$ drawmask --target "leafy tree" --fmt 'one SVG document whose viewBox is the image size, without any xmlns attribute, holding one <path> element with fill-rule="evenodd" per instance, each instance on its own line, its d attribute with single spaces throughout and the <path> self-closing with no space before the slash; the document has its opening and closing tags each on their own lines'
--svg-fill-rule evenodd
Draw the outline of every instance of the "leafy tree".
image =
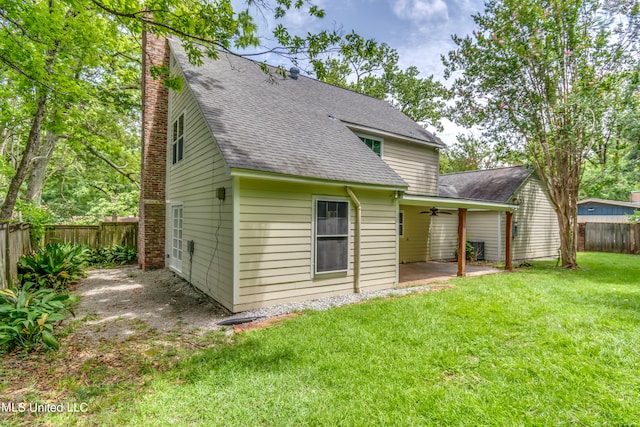
<svg viewBox="0 0 640 427">
<path fill-rule="evenodd" d="M 577 202 L 583 164 L 598 144 L 604 142 L 626 106 L 619 94 L 625 91 L 637 65 L 638 21 L 638 2 L 586 0 L 495 0 L 487 3 L 484 13 L 473 16 L 478 28 L 472 37 L 452 36 L 457 48 L 443 58 L 447 77 L 456 76 L 452 88 L 456 103 L 452 113 L 458 123 L 479 128 L 487 138 L 526 153 L 549 195 L 557 215 L 560 228 L 562 267 L 576 268 Z"/>
<path fill-rule="evenodd" d="M 231 51 L 258 45 L 257 28 L 248 10 L 235 11 L 229 0 L 162 0 L 150 3 L 137 0 L 35 0 L 31 2 L 16 2 L 12 0 L 0 0 L 0 79 L 3 95 L 8 95 L 0 104 L 0 121 L 5 125 L 0 148 L 11 151 L 12 157 L 0 167 L 5 172 L 13 170 L 0 211 L 0 221 L 11 217 L 23 183 L 28 179 L 27 198 L 37 201 L 47 176 L 46 169 L 57 143 L 77 127 L 86 111 L 96 100 L 105 103 L 111 95 L 113 103 L 128 105 L 124 90 L 110 91 L 114 84 L 122 90 L 134 70 L 139 77 L 139 47 L 132 55 L 131 46 L 136 43 L 143 29 L 157 35 L 173 34 L 181 37 L 190 61 L 200 64 L 203 54 L 215 58 L 219 50 Z M 311 58 L 340 39 L 336 33 L 326 31 L 304 37 L 292 35 L 280 23 L 274 30 L 274 38 L 282 46 L 271 51 L 284 54 L 302 51 Z M 324 11 L 305 0 L 274 0 L 273 15 L 278 19 L 284 17 L 288 10 L 305 8 L 311 16 L 323 17 Z M 180 82 L 161 67 L 153 70 L 157 77 L 163 75 L 168 86 L 178 87 Z M 108 156 L 85 140 L 85 148 L 95 156 L 107 162 Z M 247 5 L 256 5 L 263 8 L 270 7 L 266 3 L 247 1 Z M 131 171 L 121 170 L 121 175 L 131 178 Z"/>
<path fill-rule="evenodd" d="M 441 153 L 440 160 L 440 173 L 448 173 L 473 170 L 487 169 L 497 167 L 502 163 L 499 160 L 500 156 L 494 149 L 484 141 L 472 135 L 468 135 L 458 134 L 456 142 Z"/>
<path fill-rule="evenodd" d="M 365 39 L 358 35 L 351 33 L 340 42 L 337 54 L 331 54 L 324 58 L 318 58 L 311 61 L 314 73 L 319 80 L 371 96 L 386 100 L 415 121 L 430 125 L 442 130 L 440 122 L 445 105 L 443 100 L 446 95 L 445 87 L 431 76 L 420 78 L 418 69 L 414 65 L 402 71 L 398 66 L 399 56 L 397 51 L 385 43 L 379 43 L 372 39 Z"/>
<path fill-rule="evenodd" d="M 91 8 L 82 8 L 77 3 L 60 1 L 11 2 L 3 0 L 0 4 L 0 19 L 2 23 L 0 43 L 0 62 L 6 65 L 2 70 L 2 79 L 12 83 L 11 103 L 14 111 L 3 109 L 2 115 L 6 120 L 14 114 L 20 118 L 19 122 L 13 119 L 12 135 L 21 149 L 15 157 L 15 172 L 9 183 L 6 196 L 0 209 L 0 219 L 9 219 L 19 195 L 20 188 L 35 166 L 41 173 L 43 168 L 38 162 L 48 156 L 65 124 L 77 109 L 78 103 L 88 103 L 95 98 L 97 88 L 109 79 L 105 76 L 109 69 L 104 65 L 110 63 L 122 53 L 123 36 L 119 23 Z M 38 193 L 39 189 L 31 189 L 31 198 Z"/>
<path fill-rule="evenodd" d="M 635 74 L 632 81 L 628 84 L 627 95 L 623 94 L 627 108 L 618 115 L 615 132 L 610 133 L 608 140 L 592 153 L 585 164 L 580 194 L 581 198 L 593 197 L 614 200 L 629 201 L 630 192 L 634 190 L 640 190 L 640 94 L 630 91 L 637 86 L 640 74 Z"/>
</svg>

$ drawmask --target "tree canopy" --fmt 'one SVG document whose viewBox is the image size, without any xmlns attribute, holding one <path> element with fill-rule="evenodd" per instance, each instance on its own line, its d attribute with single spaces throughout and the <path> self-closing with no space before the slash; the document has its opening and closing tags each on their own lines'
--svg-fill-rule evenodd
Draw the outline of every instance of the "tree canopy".
<svg viewBox="0 0 640 427">
<path fill-rule="evenodd" d="M 291 9 L 304 9 L 312 16 L 323 17 L 324 11 L 307 0 L 275 0 L 271 3 L 248 1 L 245 9 L 235 10 L 229 0 L 163 0 L 151 2 L 136 0 L 38 0 L 27 2 L 0 0 L 0 122 L 2 126 L 0 136 L 0 186 L 5 194 L 0 211 L 0 220 L 10 219 L 18 198 L 38 203 L 41 198 L 60 197 L 59 207 L 75 206 L 77 214 L 97 194 L 118 204 L 118 198 L 129 201 L 139 182 L 139 159 L 140 71 L 140 36 L 143 28 L 157 35 L 174 34 L 181 38 L 191 62 L 199 63 L 204 55 L 215 57 L 219 50 L 234 51 L 259 44 L 257 29 L 248 8 L 254 6 L 270 10 L 278 21 Z M 271 51 L 283 54 L 304 53 L 311 58 L 338 41 L 340 35 L 329 31 L 301 36 L 291 34 L 279 23 L 273 32 L 276 45 Z M 174 87 L 180 83 L 169 76 L 165 82 Z M 168 70 L 154 69 L 158 77 Z"/>
<path fill-rule="evenodd" d="M 421 77 L 418 69 L 414 65 L 403 70 L 399 65 L 399 53 L 385 43 L 380 43 L 372 39 L 365 39 L 351 32 L 339 44 L 337 51 L 323 57 L 313 59 L 311 63 L 316 77 L 320 80 L 374 97 L 387 100 L 391 105 L 404 113 L 415 121 L 442 131 L 442 125 L 440 121 L 445 110 L 446 88 L 432 76 Z"/>
<path fill-rule="evenodd" d="M 487 3 L 484 13 L 473 16 L 478 29 L 470 36 L 452 38 L 458 47 L 443 58 L 447 77 L 455 78 L 451 89 L 456 101 L 451 113 L 459 124 L 479 128 L 485 138 L 526 153 L 527 159 L 534 167 L 554 206 L 560 227 L 562 266 L 576 268 L 577 203 L 584 162 L 602 146 L 611 143 L 611 132 L 622 138 L 621 119 L 628 111 L 630 98 L 622 95 L 637 92 L 639 9 L 638 2 L 587 0 L 494 0 Z"/>
</svg>

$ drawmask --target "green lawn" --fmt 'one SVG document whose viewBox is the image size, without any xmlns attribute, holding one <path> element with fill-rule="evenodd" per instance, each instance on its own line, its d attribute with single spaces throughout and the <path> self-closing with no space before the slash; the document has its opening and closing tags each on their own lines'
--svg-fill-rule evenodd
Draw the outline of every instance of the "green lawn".
<svg viewBox="0 0 640 427">
<path fill-rule="evenodd" d="M 601 254 L 580 254 L 580 271 L 566 271 L 553 268 L 556 262 L 541 262 L 519 272 L 455 280 L 456 287 L 448 290 L 345 307 L 325 312 L 311 312 L 286 322 L 283 326 L 250 332 L 235 337 L 231 343 L 200 351 L 164 372 L 150 372 L 147 383 L 137 393 L 128 388 L 89 400 L 89 415 L 68 414 L 47 416 L 44 421 L 59 424 L 79 423 L 114 425 L 295 426 L 312 425 L 343 426 L 488 425 L 502 426 L 535 425 L 640 426 L 640 256 Z"/>
</svg>

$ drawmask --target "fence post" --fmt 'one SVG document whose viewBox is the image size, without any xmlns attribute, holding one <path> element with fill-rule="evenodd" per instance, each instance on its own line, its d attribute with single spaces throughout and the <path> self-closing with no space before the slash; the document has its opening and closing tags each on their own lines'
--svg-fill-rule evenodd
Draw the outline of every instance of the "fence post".
<svg viewBox="0 0 640 427">
<path fill-rule="evenodd" d="M 5 280 L 5 286 L 8 285 L 11 278 L 11 255 L 10 232 L 10 228 L 9 223 L 6 223 L 4 228 L 5 240 L 4 256 L 5 260 L 3 273 Z"/>
</svg>

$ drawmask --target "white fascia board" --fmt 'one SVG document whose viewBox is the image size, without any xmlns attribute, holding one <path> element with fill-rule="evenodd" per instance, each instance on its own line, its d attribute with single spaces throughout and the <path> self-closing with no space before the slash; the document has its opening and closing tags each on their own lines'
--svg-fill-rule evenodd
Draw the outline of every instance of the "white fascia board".
<svg viewBox="0 0 640 427">
<path fill-rule="evenodd" d="M 472 210 L 509 211 L 517 211 L 518 205 L 507 203 L 493 202 L 480 200 L 431 196 L 414 195 L 408 194 L 403 194 L 400 200 L 400 204 L 406 205 L 435 207 L 443 209 L 455 209 L 462 208 Z"/>
<path fill-rule="evenodd" d="M 349 186 L 356 188 L 396 191 L 402 192 L 408 188 L 408 186 L 399 186 L 381 185 L 341 181 L 337 181 L 325 179 L 286 175 L 274 173 L 250 170 L 243 169 L 231 168 L 230 171 L 230 175 L 234 177 L 239 177 L 288 182 L 310 184 L 318 184 L 336 186 L 342 187 Z"/>
</svg>

